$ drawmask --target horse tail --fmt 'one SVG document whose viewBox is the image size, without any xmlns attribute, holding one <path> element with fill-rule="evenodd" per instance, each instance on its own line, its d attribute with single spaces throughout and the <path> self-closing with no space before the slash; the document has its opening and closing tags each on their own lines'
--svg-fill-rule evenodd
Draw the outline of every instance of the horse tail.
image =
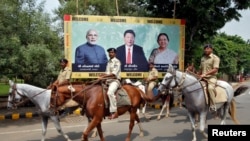
<svg viewBox="0 0 250 141">
<path fill-rule="evenodd" d="M 247 90 L 249 89 L 249 87 L 245 85 L 243 85 L 239 87 L 234 91 L 234 97 L 238 96 L 242 94 Z"/>
<path fill-rule="evenodd" d="M 232 99 L 231 103 L 230 104 L 229 111 L 228 111 L 232 119 L 235 124 L 240 124 L 236 117 L 236 104 L 235 99 Z"/>
</svg>

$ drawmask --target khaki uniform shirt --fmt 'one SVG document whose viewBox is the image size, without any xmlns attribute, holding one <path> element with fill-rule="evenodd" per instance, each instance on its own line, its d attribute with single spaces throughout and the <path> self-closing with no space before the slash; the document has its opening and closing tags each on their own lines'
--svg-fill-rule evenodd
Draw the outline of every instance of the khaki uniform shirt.
<svg viewBox="0 0 250 141">
<path fill-rule="evenodd" d="M 220 60 L 219 57 L 212 53 L 208 56 L 203 56 L 201 59 L 200 70 L 201 68 L 202 74 L 204 74 L 213 69 L 213 68 L 217 68 L 219 69 Z M 216 77 L 216 74 L 218 73 L 212 75 L 208 75 L 205 77 Z"/>
<path fill-rule="evenodd" d="M 115 57 L 111 59 L 110 59 L 107 64 L 106 68 L 106 72 L 104 73 L 109 74 L 113 74 L 117 77 L 116 78 L 120 80 L 121 79 L 120 75 L 121 71 L 121 64 L 119 60 Z"/>
<path fill-rule="evenodd" d="M 64 81 L 68 79 L 68 81 L 71 77 L 72 72 L 70 68 L 69 67 L 65 67 L 65 68 L 60 70 L 59 74 L 57 79 L 59 84 L 60 84 Z"/>
</svg>

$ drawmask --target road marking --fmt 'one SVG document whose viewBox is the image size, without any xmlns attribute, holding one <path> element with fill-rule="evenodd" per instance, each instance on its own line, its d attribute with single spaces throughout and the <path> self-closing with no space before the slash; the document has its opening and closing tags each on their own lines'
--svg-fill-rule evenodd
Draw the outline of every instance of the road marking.
<svg viewBox="0 0 250 141">
<path fill-rule="evenodd" d="M 41 129 L 31 129 L 33 130 L 28 130 L 16 131 L 2 132 L 0 132 L 0 136 L 2 134 L 12 134 L 21 133 L 36 132 L 40 132 L 43 130 Z M 80 125 L 73 125 L 69 126 L 71 125 L 66 126 L 62 126 L 62 129 L 66 129 L 78 127 L 82 127 L 87 126 L 87 124 L 84 124 Z M 104 124 L 112 123 L 117 122 L 118 122 L 118 120 L 112 120 L 110 121 L 106 121 L 101 123 Z M 47 128 L 47 132 L 50 130 L 56 130 L 56 128 L 54 127 L 50 128 Z M 123 120 L 119 120 L 120 121 L 121 121 Z"/>
</svg>

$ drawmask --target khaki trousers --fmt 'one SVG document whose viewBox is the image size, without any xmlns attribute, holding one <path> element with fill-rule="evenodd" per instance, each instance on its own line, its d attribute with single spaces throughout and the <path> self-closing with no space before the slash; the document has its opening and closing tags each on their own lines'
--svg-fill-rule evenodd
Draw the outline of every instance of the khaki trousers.
<svg viewBox="0 0 250 141">
<path fill-rule="evenodd" d="M 110 83 L 109 86 L 107 94 L 109 98 L 110 102 L 110 106 L 109 108 L 111 113 L 113 112 L 117 112 L 117 102 L 115 94 L 116 91 L 120 85 L 117 81 L 114 81 Z"/>
<path fill-rule="evenodd" d="M 207 78 L 208 80 L 208 90 L 210 98 L 210 105 L 215 105 L 215 85 L 217 81 L 217 78 L 213 77 L 211 78 Z"/>
</svg>

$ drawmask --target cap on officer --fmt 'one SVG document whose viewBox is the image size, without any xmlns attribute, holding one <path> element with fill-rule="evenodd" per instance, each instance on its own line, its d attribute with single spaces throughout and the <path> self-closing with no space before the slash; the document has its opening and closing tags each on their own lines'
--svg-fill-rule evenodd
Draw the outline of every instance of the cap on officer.
<svg viewBox="0 0 250 141">
<path fill-rule="evenodd" d="M 111 48 L 107 49 L 107 52 L 114 51 L 112 52 L 116 53 L 116 49 L 114 48 Z"/>
<path fill-rule="evenodd" d="M 213 46 L 210 44 L 206 44 L 205 46 L 204 44 L 204 49 L 209 48 L 213 49 Z"/>
<path fill-rule="evenodd" d="M 67 64 L 68 62 L 68 60 L 64 58 L 59 60 L 60 63 L 64 63 Z"/>
</svg>

